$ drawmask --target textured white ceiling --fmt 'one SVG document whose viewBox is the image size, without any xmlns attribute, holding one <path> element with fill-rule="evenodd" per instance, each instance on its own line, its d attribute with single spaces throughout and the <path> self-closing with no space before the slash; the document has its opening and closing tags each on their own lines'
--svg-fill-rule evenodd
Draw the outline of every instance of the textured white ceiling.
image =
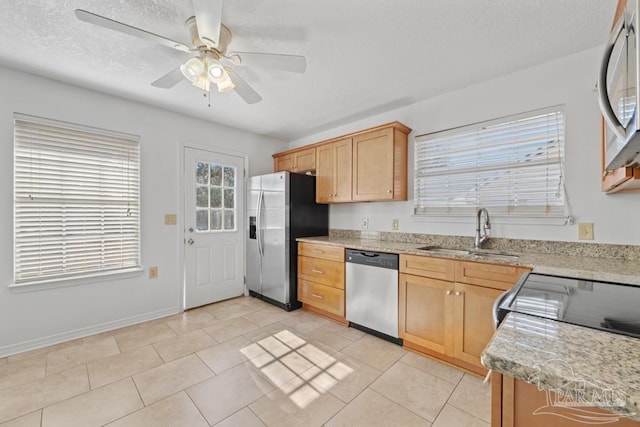
<svg viewBox="0 0 640 427">
<path fill-rule="evenodd" d="M 229 0 L 224 3 L 223 22 L 234 32 L 230 50 L 306 55 L 308 62 L 307 72 L 301 75 L 243 67 L 238 72 L 265 98 L 259 104 L 247 105 L 233 92 L 213 94 L 213 108 L 208 108 L 200 90 L 185 81 L 169 90 L 152 87 L 150 83 L 185 61 L 188 55 L 160 45 L 78 21 L 73 12 L 80 8 L 189 44 L 184 22 L 192 13 L 191 0 L 0 0 L 0 64 L 48 76 L 67 82 L 163 107 L 203 119 L 287 140 L 293 140 L 367 115 L 392 109 L 605 43 L 616 4 L 615 0 Z"/>
</svg>

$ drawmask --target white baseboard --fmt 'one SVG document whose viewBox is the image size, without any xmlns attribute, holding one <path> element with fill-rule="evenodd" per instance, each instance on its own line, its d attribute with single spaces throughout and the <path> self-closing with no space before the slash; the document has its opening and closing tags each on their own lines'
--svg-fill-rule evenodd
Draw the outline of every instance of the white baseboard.
<svg viewBox="0 0 640 427">
<path fill-rule="evenodd" d="M 9 356 L 24 352 L 33 350 L 64 342 L 116 329 L 141 323 L 147 321 L 156 319 L 180 313 L 181 309 L 177 306 L 146 313 L 100 324 L 35 339 L 0 347 L 0 358 Z"/>
</svg>

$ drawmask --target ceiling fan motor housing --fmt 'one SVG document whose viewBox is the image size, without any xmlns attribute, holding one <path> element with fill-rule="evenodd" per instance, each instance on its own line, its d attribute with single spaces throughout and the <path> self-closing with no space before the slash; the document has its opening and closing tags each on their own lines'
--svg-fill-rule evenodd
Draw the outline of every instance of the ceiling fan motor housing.
<svg viewBox="0 0 640 427">
<path fill-rule="evenodd" d="M 192 46 L 196 49 L 201 50 L 208 50 L 219 54 L 224 55 L 232 39 L 232 34 L 229 28 L 222 24 L 220 30 L 220 38 L 217 48 L 210 48 L 200 39 L 197 27 L 195 15 L 186 20 L 185 25 L 190 36 Z"/>
</svg>

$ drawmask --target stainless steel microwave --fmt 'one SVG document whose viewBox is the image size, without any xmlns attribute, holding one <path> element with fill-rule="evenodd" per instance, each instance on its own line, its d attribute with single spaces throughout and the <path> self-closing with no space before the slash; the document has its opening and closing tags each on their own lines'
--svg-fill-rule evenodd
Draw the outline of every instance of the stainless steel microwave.
<svg viewBox="0 0 640 427">
<path fill-rule="evenodd" d="M 599 104 L 607 125 L 616 136 L 605 140 L 605 161 L 606 169 L 612 170 L 625 166 L 635 166 L 640 165 L 640 116 L 638 110 L 638 101 L 640 97 L 640 58 L 638 54 L 640 21 L 638 15 L 640 0 L 628 0 L 624 11 L 615 24 L 605 50 L 605 54 L 601 66 L 598 82 Z"/>
</svg>

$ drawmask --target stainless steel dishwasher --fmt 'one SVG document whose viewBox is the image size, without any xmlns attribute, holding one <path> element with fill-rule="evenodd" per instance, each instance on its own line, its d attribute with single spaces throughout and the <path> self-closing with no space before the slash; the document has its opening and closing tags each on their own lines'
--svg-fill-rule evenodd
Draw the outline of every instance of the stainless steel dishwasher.
<svg viewBox="0 0 640 427">
<path fill-rule="evenodd" d="M 346 317 L 351 326 L 396 343 L 400 344 L 398 325 L 398 268 L 399 262 L 397 254 L 393 254 L 346 249 Z"/>
</svg>

